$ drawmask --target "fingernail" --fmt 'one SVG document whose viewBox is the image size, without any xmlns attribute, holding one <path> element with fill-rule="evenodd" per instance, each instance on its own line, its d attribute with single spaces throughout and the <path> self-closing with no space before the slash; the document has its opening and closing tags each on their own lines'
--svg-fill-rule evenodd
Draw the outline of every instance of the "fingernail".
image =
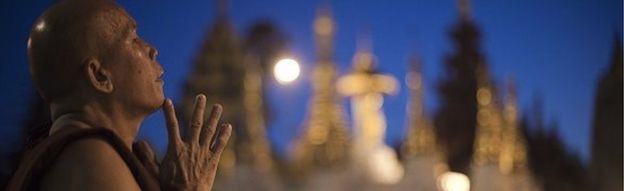
<svg viewBox="0 0 624 191">
<path fill-rule="evenodd" d="M 201 99 L 205 99 L 206 98 L 205 95 L 200 93 L 200 95 L 199 93 L 196 97 L 197 100 Z"/>
<path fill-rule="evenodd" d="M 213 104 L 213 108 L 216 109 L 222 110 L 222 105 L 218 104 Z"/>
<path fill-rule="evenodd" d="M 222 128 L 230 128 L 231 130 L 232 126 L 230 123 L 224 123 L 222 126 Z"/>
</svg>

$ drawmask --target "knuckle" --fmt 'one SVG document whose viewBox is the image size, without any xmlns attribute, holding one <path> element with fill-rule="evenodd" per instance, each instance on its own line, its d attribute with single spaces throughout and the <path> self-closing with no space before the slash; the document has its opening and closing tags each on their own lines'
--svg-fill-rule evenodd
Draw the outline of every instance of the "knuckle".
<svg viewBox="0 0 624 191">
<path fill-rule="evenodd" d="M 215 160 L 210 160 L 209 164 L 209 168 L 214 169 L 216 169 L 218 166 L 218 162 Z"/>
<path fill-rule="evenodd" d="M 192 151 L 197 152 L 197 149 L 201 147 L 200 146 L 198 142 L 194 142 L 190 144 L 192 146 L 190 147 Z"/>
<path fill-rule="evenodd" d="M 202 122 L 200 121 L 193 121 L 191 124 L 192 127 L 194 128 L 198 128 L 202 126 Z"/>
<path fill-rule="evenodd" d="M 204 131 L 209 135 L 214 134 L 215 133 L 215 129 L 214 128 L 206 127 L 208 128 L 204 128 Z"/>
<path fill-rule="evenodd" d="M 221 135 L 223 136 L 219 137 L 219 142 L 222 144 L 226 144 L 228 141 L 229 137 Z"/>
</svg>

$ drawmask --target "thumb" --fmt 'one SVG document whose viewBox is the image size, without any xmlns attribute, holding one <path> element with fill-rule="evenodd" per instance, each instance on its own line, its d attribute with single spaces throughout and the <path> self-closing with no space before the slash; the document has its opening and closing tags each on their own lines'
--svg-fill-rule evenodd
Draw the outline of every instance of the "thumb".
<svg viewBox="0 0 624 191">
<path fill-rule="evenodd" d="M 143 140 L 139 140 L 139 141 L 133 144 L 133 152 L 135 155 L 150 173 L 156 177 L 160 176 L 159 175 L 159 166 L 158 162 L 156 158 L 156 155 L 147 141 Z"/>
</svg>

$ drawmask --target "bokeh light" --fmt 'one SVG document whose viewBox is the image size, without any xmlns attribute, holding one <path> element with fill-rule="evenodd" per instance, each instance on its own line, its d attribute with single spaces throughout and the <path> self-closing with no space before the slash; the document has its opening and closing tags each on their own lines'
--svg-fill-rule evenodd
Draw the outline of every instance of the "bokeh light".
<svg viewBox="0 0 624 191">
<path fill-rule="evenodd" d="M 274 75 L 277 81 L 281 84 L 287 84 L 295 80 L 299 76 L 300 72 L 300 67 L 298 62 L 294 60 L 289 58 L 285 58 L 278 61 L 275 66 L 273 72 L 274 70 Z"/>
</svg>

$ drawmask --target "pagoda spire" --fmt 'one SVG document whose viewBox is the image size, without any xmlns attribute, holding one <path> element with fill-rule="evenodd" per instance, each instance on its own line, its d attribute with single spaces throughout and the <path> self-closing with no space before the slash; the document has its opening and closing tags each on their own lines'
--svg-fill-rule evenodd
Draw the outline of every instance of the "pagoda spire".
<svg viewBox="0 0 624 191">
<path fill-rule="evenodd" d="M 358 52 L 372 52 L 372 48 L 373 46 L 371 34 L 370 30 L 367 26 L 367 28 L 364 28 L 360 33 L 357 38 L 356 44 L 356 48 Z"/>
<path fill-rule="evenodd" d="M 503 141 L 499 162 L 499 168 L 504 174 L 508 174 L 525 165 L 527 161 L 526 154 L 526 143 L 519 128 L 517 98 L 515 82 L 511 77 L 507 81 L 505 97 L 505 103 L 503 109 L 504 128 L 502 137 Z"/>
<path fill-rule="evenodd" d="M 335 24 L 328 6 L 325 6 L 318 10 L 317 15 L 313 27 L 317 50 L 317 63 L 312 72 L 311 82 L 313 90 L 309 104 L 309 108 L 304 127 L 303 134 L 294 147 L 294 155 L 297 167 L 300 171 L 306 171 L 311 168 L 318 167 L 326 167 L 330 168 L 346 161 L 348 154 L 348 144 L 346 126 L 344 120 L 344 114 L 338 98 L 335 85 L 337 76 L 336 66 L 333 60 L 333 38 L 335 31 Z"/>
<path fill-rule="evenodd" d="M 431 154 L 436 152 L 436 138 L 433 129 L 424 109 L 424 85 L 422 75 L 421 59 L 417 56 L 414 56 L 410 59 L 408 72 L 405 80 L 410 94 L 409 102 L 407 110 L 408 127 L 408 133 L 405 144 L 402 149 L 404 157 L 409 158 L 424 154 Z"/>
<path fill-rule="evenodd" d="M 247 130 L 246 112 L 244 102 L 245 89 L 244 88 L 245 72 L 243 44 L 235 29 L 227 19 L 225 9 L 228 0 L 217 0 L 217 16 L 216 21 L 211 25 L 197 54 L 194 59 L 192 69 L 188 75 L 184 86 L 180 112 L 183 119 L 190 119 L 193 111 L 194 101 L 195 96 L 200 93 L 206 95 L 208 104 L 220 103 L 227 109 L 223 112 L 222 117 L 223 121 L 231 122 L 234 128 L 232 137 L 229 144 L 224 151 L 219 166 L 219 176 L 233 174 L 235 165 L 240 162 L 238 153 L 247 153 L 241 149 L 241 141 L 245 139 Z M 211 114 L 206 111 L 205 115 Z"/>
<path fill-rule="evenodd" d="M 230 1 L 228 0 L 217 0 L 216 5 L 217 3 L 216 8 L 217 18 L 220 19 L 225 19 L 228 17 L 230 5 Z"/>
<path fill-rule="evenodd" d="M 502 140 L 501 140 L 503 120 L 499 105 L 498 93 L 491 78 L 490 80 L 489 72 L 484 65 L 479 65 L 477 72 L 477 90 L 476 94 L 477 106 L 477 112 L 476 119 L 477 119 L 475 136 L 473 161 L 481 165 L 489 163 L 494 163 L 498 162 L 500 156 Z"/>
<path fill-rule="evenodd" d="M 463 20 L 467 20 L 467 21 L 472 19 L 472 6 L 470 0 L 457 0 L 458 7 L 458 11 L 461 19 Z"/>
<path fill-rule="evenodd" d="M 333 41 L 335 30 L 335 26 L 332 14 L 330 9 L 328 6 L 324 6 L 317 11 L 317 16 L 314 21 L 313 28 L 315 34 L 315 38 L 317 50 L 317 54 L 320 64 L 329 64 L 328 61 L 332 61 L 333 57 Z"/>
<path fill-rule="evenodd" d="M 376 67 L 377 62 L 375 56 L 372 51 L 372 41 L 369 33 L 365 32 L 357 36 L 356 45 L 356 52 L 354 56 L 352 66 L 353 70 L 358 71 L 364 72 L 373 73 Z"/>
</svg>

